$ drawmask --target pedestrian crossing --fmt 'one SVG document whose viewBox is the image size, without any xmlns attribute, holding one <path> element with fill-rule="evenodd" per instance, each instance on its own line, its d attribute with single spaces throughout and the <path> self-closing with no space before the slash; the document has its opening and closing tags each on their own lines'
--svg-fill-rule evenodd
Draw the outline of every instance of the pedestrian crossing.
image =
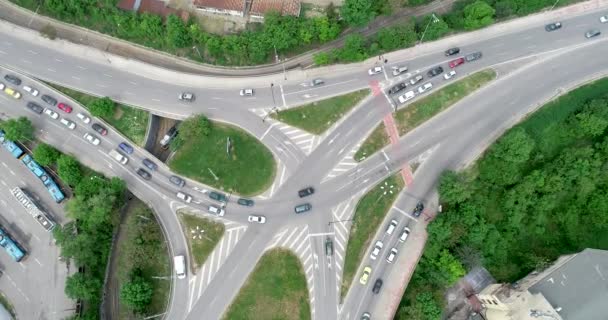
<svg viewBox="0 0 608 320">
<path fill-rule="evenodd" d="M 266 121 L 274 129 L 280 130 L 283 134 L 289 138 L 294 145 L 295 145 L 307 155 L 309 155 L 320 142 L 320 137 L 300 129 L 278 121 L 269 117 L 268 114 L 271 112 L 272 108 L 259 108 L 250 110 Z"/>
<path fill-rule="evenodd" d="M 357 151 L 360 147 L 361 143 L 357 143 L 342 159 L 330 172 L 327 176 L 322 179 L 321 184 L 357 167 L 359 163 L 354 160 L 354 156 Z"/>
</svg>

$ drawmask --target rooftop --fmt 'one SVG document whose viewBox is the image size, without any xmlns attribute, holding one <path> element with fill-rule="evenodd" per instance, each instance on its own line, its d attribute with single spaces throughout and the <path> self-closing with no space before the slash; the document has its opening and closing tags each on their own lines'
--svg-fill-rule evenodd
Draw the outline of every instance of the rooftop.
<svg viewBox="0 0 608 320">
<path fill-rule="evenodd" d="M 243 0 L 193 0 L 193 4 L 198 7 L 204 7 L 218 9 L 222 10 L 237 11 L 244 11 L 245 1 Z"/>
<path fill-rule="evenodd" d="M 277 11 L 282 15 L 286 15 L 299 16 L 300 14 L 301 5 L 299 0 L 253 0 L 250 12 L 253 15 L 257 15 L 262 16 L 267 13 L 271 11 Z"/>
</svg>

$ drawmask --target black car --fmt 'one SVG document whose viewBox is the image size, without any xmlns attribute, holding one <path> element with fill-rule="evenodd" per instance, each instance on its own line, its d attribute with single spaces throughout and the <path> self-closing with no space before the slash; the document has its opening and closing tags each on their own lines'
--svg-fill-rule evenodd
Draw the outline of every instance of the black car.
<svg viewBox="0 0 608 320">
<path fill-rule="evenodd" d="M 460 49 L 457 47 L 453 47 L 455 48 L 451 48 L 445 51 L 445 56 L 449 56 L 454 55 L 460 53 Z"/>
<path fill-rule="evenodd" d="M 209 197 L 214 200 L 226 203 L 227 202 L 227 198 L 226 195 L 216 192 L 212 191 L 210 192 L 209 193 Z"/>
<path fill-rule="evenodd" d="M 144 158 L 142 161 L 143 164 L 149 169 L 153 171 L 155 171 L 157 169 L 157 165 L 154 162 L 147 158 Z"/>
<path fill-rule="evenodd" d="M 392 87 L 388 90 L 389 94 L 395 94 L 406 88 L 407 86 L 405 82 L 402 82 Z"/>
<path fill-rule="evenodd" d="M 314 194 L 314 188 L 310 187 L 307 187 L 307 188 L 299 190 L 298 193 L 299 197 L 301 198 Z"/>
<path fill-rule="evenodd" d="M 57 102 L 58 101 L 54 98 L 50 96 L 46 95 L 42 95 L 41 98 L 44 102 L 52 106 L 56 106 Z"/>
<path fill-rule="evenodd" d="M 122 142 L 119 144 L 119 148 L 123 151 L 128 154 L 132 154 L 134 151 L 133 147 L 126 143 L 127 142 Z"/>
<path fill-rule="evenodd" d="M 40 114 L 42 113 L 44 108 L 37 104 L 33 102 L 28 102 L 27 104 L 27 108 L 28 108 L 34 112 Z"/>
<path fill-rule="evenodd" d="M 362 320 L 371 320 L 371 314 L 368 312 L 366 312 L 362 314 L 361 319 Z"/>
<path fill-rule="evenodd" d="M 248 206 L 250 207 L 254 205 L 254 201 L 250 199 L 240 198 L 237 201 L 237 202 L 239 205 Z"/>
<path fill-rule="evenodd" d="M 418 202 L 415 208 L 413 213 L 414 217 L 419 217 L 423 211 L 424 210 L 424 206 L 422 202 Z"/>
<path fill-rule="evenodd" d="M 327 256 L 332 256 L 333 254 L 333 243 L 330 237 L 326 237 L 325 246 L 325 252 Z"/>
<path fill-rule="evenodd" d="M 430 69 L 427 73 L 427 74 L 429 77 L 433 77 L 438 75 L 444 72 L 443 68 L 441 66 L 437 66 L 437 67 Z"/>
<path fill-rule="evenodd" d="M 378 294 L 379 293 L 381 288 L 383 284 L 383 281 L 381 279 L 377 279 L 374 284 L 372 291 L 374 294 Z"/>
<path fill-rule="evenodd" d="M 465 56 L 465 60 L 468 62 L 477 60 L 481 58 L 482 56 L 482 52 L 475 52 Z"/>
<path fill-rule="evenodd" d="M 171 177 L 170 175 L 169 181 L 173 184 L 181 188 L 182 187 L 185 185 L 185 181 L 181 178 L 177 176 L 173 175 Z"/>
<path fill-rule="evenodd" d="M 312 206 L 308 203 L 304 204 L 302 204 L 295 207 L 294 210 L 296 214 L 300 214 L 311 210 Z"/>
<path fill-rule="evenodd" d="M 151 174 L 142 168 L 140 168 L 137 170 L 137 174 L 142 177 L 142 178 L 146 180 L 150 180 L 151 178 Z"/>
<path fill-rule="evenodd" d="M 9 82 L 13 84 L 18 86 L 22 83 L 21 79 L 13 75 L 8 74 L 4 76 L 4 79 Z"/>
<path fill-rule="evenodd" d="M 562 26 L 561 22 L 556 22 L 554 23 L 548 24 L 545 26 L 545 30 L 548 32 L 554 31 L 560 29 Z"/>
<path fill-rule="evenodd" d="M 105 136 L 106 134 L 107 136 L 107 129 L 103 126 L 97 123 L 94 123 L 92 126 L 93 129 L 100 134 Z"/>
</svg>

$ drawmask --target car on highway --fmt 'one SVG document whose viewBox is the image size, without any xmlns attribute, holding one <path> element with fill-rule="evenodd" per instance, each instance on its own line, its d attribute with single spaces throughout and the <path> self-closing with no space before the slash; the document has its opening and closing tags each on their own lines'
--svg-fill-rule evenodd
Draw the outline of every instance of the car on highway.
<svg viewBox="0 0 608 320">
<path fill-rule="evenodd" d="M 22 82 L 21 79 L 15 76 L 10 74 L 6 74 L 4 77 L 5 80 L 13 84 L 18 86 L 21 85 Z"/>
<path fill-rule="evenodd" d="M 392 219 L 388 225 L 386 229 L 385 233 L 390 236 L 394 231 L 394 230 L 398 224 L 398 221 L 394 219 Z"/>
<path fill-rule="evenodd" d="M 547 32 L 551 32 L 560 29 L 562 26 L 561 22 L 555 22 L 553 23 L 552 23 L 545 25 L 545 29 Z"/>
<path fill-rule="evenodd" d="M 360 278 L 360 284 L 365 285 L 367 284 L 367 282 L 372 270 L 371 267 L 368 266 L 364 268 L 362 275 Z"/>
<path fill-rule="evenodd" d="M 183 92 L 179 94 L 178 99 L 182 101 L 191 102 L 192 102 L 195 100 L 195 96 L 193 93 L 189 92 Z"/>
<path fill-rule="evenodd" d="M 136 172 L 139 176 L 146 180 L 150 180 L 152 176 L 151 175 L 151 174 L 144 169 L 143 168 L 139 168 Z"/>
<path fill-rule="evenodd" d="M 33 96 L 35 97 L 38 96 L 39 92 L 38 90 L 29 86 L 22 86 L 23 90 L 27 92 Z"/>
<path fill-rule="evenodd" d="M 466 62 L 469 62 L 481 59 L 482 55 L 482 52 L 480 51 L 466 55 L 465 58 Z"/>
<path fill-rule="evenodd" d="M 5 87 L 6 86 L 2 83 L 0 83 L 0 90 L 3 90 Z"/>
<path fill-rule="evenodd" d="M 387 256 L 386 260 L 388 263 L 392 263 L 394 260 L 398 252 L 399 251 L 395 248 L 392 248 L 388 255 Z"/>
<path fill-rule="evenodd" d="M 325 252 L 327 256 L 332 256 L 333 254 L 333 250 L 334 250 L 333 246 L 333 242 L 329 236 L 327 236 L 325 242 Z"/>
<path fill-rule="evenodd" d="M 260 215 L 253 215 L 253 214 L 248 216 L 248 221 L 254 223 L 264 224 L 266 222 L 266 218 L 264 216 Z"/>
<path fill-rule="evenodd" d="M 298 191 L 298 194 L 300 198 L 303 198 L 310 195 L 314 194 L 314 190 L 315 191 L 313 187 L 308 187 L 303 189 L 302 189 Z"/>
<path fill-rule="evenodd" d="M 94 135 L 89 133 L 85 133 L 83 137 L 89 142 L 94 145 L 98 145 L 100 144 L 100 140 Z"/>
<path fill-rule="evenodd" d="M 156 171 L 158 167 L 154 162 L 147 158 L 145 158 L 142 160 L 142 164 L 152 171 Z"/>
<path fill-rule="evenodd" d="M 444 79 L 447 80 L 451 79 L 452 77 L 456 75 L 456 71 L 455 70 L 451 70 L 450 72 L 444 74 Z"/>
<path fill-rule="evenodd" d="M 169 181 L 173 184 L 180 188 L 184 187 L 185 185 L 185 180 L 175 175 L 171 175 L 169 178 Z"/>
<path fill-rule="evenodd" d="M 460 65 L 464 64 L 465 60 L 463 57 L 460 57 L 460 58 L 453 60 L 448 63 L 450 68 L 454 68 Z"/>
<path fill-rule="evenodd" d="M 319 86 L 324 84 L 324 80 L 319 78 L 311 80 L 310 85 L 311 86 Z"/>
<path fill-rule="evenodd" d="M 407 85 L 405 82 L 401 82 L 392 87 L 388 90 L 389 94 L 395 94 L 401 91 L 407 87 Z"/>
<path fill-rule="evenodd" d="M 82 113 L 78 113 L 77 115 L 77 119 L 78 117 L 82 122 L 86 124 L 90 123 L 91 119 L 86 115 Z"/>
<path fill-rule="evenodd" d="M 181 192 L 177 192 L 176 197 L 181 200 L 187 203 L 190 203 L 192 200 L 192 196 L 191 196 L 188 194 Z"/>
<path fill-rule="evenodd" d="M 5 87 L 4 92 L 15 99 L 20 99 L 21 97 L 21 93 L 9 87 Z"/>
<path fill-rule="evenodd" d="M 44 114 L 48 115 L 50 118 L 54 119 L 58 119 L 59 117 L 58 113 L 57 113 L 50 109 L 46 108 L 45 110 L 44 108 Z"/>
<path fill-rule="evenodd" d="M 105 127 L 98 123 L 94 123 L 92 126 L 93 130 L 94 130 L 98 133 L 104 136 L 107 135 L 107 129 Z"/>
<path fill-rule="evenodd" d="M 404 227 L 404 228 L 399 238 L 400 243 L 401 242 L 405 242 L 408 236 L 409 236 L 410 230 L 408 227 Z"/>
<path fill-rule="evenodd" d="M 445 56 L 450 56 L 460 53 L 460 48 L 456 47 L 452 48 L 451 48 L 445 51 Z"/>
<path fill-rule="evenodd" d="M 600 35 L 601 34 L 600 30 L 596 29 L 591 29 L 585 33 L 585 37 L 589 39 Z"/>
<path fill-rule="evenodd" d="M 254 94 L 254 89 L 250 88 L 248 88 L 240 90 L 240 96 L 253 96 Z"/>
<path fill-rule="evenodd" d="M 58 106 L 59 109 L 67 113 L 71 113 L 73 109 L 70 105 L 63 103 L 59 103 Z"/>
<path fill-rule="evenodd" d="M 36 113 L 40 114 L 43 112 L 44 108 L 37 104 L 33 102 L 28 102 L 26 106 L 31 110 Z"/>
<path fill-rule="evenodd" d="M 122 154 L 117 150 L 112 149 L 112 150 L 109 151 L 109 155 L 117 161 L 122 164 L 125 165 L 127 164 L 129 160 L 126 156 Z"/>
<path fill-rule="evenodd" d="M 383 247 L 383 243 L 381 240 L 377 240 L 371 253 L 370 252 L 370 257 L 372 260 L 376 260 L 376 259 Z"/>
<path fill-rule="evenodd" d="M 368 312 L 364 312 L 361 316 L 360 320 L 371 320 L 371 314 Z"/>
<path fill-rule="evenodd" d="M 396 66 L 398 67 L 393 67 L 392 75 L 395 76 L 397 76 L 407 71 L 408 69 L 408 67 L 404 66 Z"/>
<path fill-rule="evenodd" d="M 66 126 L 68 129 L 73 130 L 74 130 L 76 126 L 75 123 L 67 119 L 63 118 L 61 120 L 60 118 L 60 123 Z"/>
<path fill-rule="evenodd" d="M 42 95 L 41 98 L 44 102 L 52 106 L 56 106 L 57 104 L 57 100 L 54 98 L 48 95 Z"/>
<path fill-rule="evenodd" d="M 125 142 L 121 142 L 119 145 L 119 148 L 124 152 L 128 154 L 132 154 L 134 152 L 134 148 L 132 146 Z"/>
<path fill-rule="evenodd" d="M 413 90 L 406 92 L 405 94 L 398 97 L 398 101 L 401 103 L 404 103 L 411 99 L 415 97 L 415 94 Z"/>
<path fill-rule="evenodd" d="M 371 76 L 376 75 L 382 72 L 382 67 L 378 66 L 368 69 L 368 74 Z"/>
<path fill-rule="evenodd" d="M 226 211 L 222 208 L 214 205 L 209 205 L 208 210 L 209 213 L 220 217 L 224 216 L 225 212 Z"/>
<path fill-rule="evenodd" d="M 311 210 L 312 206 L 308 203 L 303 204 L 299 205 L 294 208 L 295 213 L 298 214 L 304 213 Z"/>
<path fill-rule="evenodd" d="M 212 191 L 210 192 L 209 193 L 209 199 L 210 197 L 213 201 L 214 200 L 226 203 L 227 202 L 227 198 L 224 194 L 213 191 Z"/>
<path fill-rule="evenodd" d="M 601 23 L 607 23 L 608 21 L 608 15 L 603 15 L 605 16 L 601 16 L 599 19 Z"/>
<path fill-rule="evenodd" d="M 251 207 L 254 206 L 254 201 L 250 199 L 240 198 L 237 201 L 237 202 L 239 205 Z"/>
<path fill-rule="evenodd" d="M 380 279 L 376 279 L 376 280 L 372 289 L 372 291 L 374 294 L 378 294 L 379 293 L 381 288 L 383 284 L 383 281 Z"/>
<path fill-rule="evenodd" d="M 419 93 L 423 93 L 427 91 L 428 90 L 432 89 L 433 86 L 431 82 L 428 82 L 422 85 L 417 89 Z"/>
<path fill-rule="evenodd" d="M 422 202 L 418 202 L 413 212 L 413 216 L 415 217 L 419 217 L 423 211 L 424 210 L 424 206 Z"/>
<path fill-rule="evenodd" d="M 410 82 L 411 85 L 414 85 L 419 82 L 422 81 L 423 77 L 422 75 L 416 75 L 415 77 L 411 78 L 409 82 Z"/>
<path fill-rule="evenodd" d="M 433 77 L 438 75 L 444 72 L 443 68 L 440 66 L 438 66 L 431 69 L 427 72 L 427 74 L 429 77 Z"/>
</svg>

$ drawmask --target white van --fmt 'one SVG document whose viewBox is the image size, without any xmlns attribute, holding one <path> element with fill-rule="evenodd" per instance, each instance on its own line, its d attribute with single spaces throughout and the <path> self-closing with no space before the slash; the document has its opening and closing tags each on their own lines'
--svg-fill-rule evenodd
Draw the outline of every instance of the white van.
<svg viewBox="0 0 608 320">
<path fill-rule="evenodd" d="M 394 231 L 397 225 L 398 225 L 398 221 L 394 219 L 392 219 L 388 226 L 386 230 L 386 234 L 390 236 Z"/>
<path fill-rule="evenodd" d="M 113 158 L 120 163 L 124 165 L 127 164 L 128 160 L 128 158 L 117 151 L 113 149 L 114 150 L 110 150 L 109 155 Z"/>
<path fill-rule="evenodd" d="M 404 103 L 413 98 L 414 98 L 415 94 L 413 90 L 407 92 L 403 95 L 398 97 L 398 101 L 401 103 Z"/>
<path fill-rule="evenodd" d="M 174 256 L 174 268 L 178 279 L 184 279 L 186 276 L 186 274 L 185 257 L 182 255 L 178 256 Z"/>
<path fill-rule="evenodd" d="M 407 71 L 409 69 L 405 66 L 398 66 L 400 67 L 395 67 L 392 72 L 393 76 L 397 76 Z"/>
</svg>

